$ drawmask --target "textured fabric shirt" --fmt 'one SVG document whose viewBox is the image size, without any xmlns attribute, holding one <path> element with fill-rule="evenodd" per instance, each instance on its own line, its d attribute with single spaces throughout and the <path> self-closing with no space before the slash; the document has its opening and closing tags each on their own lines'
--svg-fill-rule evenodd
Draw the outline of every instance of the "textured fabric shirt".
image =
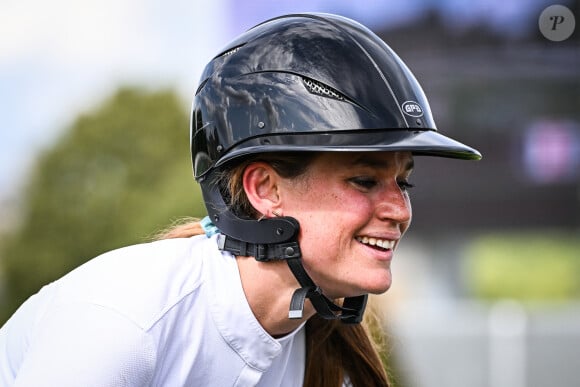
<svg viewBox="0 0 580 387">
<path fill-rule="evenodd" d="M 104 254 L 79 267 L 29 298 L 0 330 L 0 383 L 1 387 L 16 386 L 52 387 L 85 386 L 302 386 L 304 373 L 305 345 L 303 326 L 281 339 L 274 339 L 264 330 L 254 316 L 244 295 L 235 258 L 218 250 L 215 237 L 198 236 L 187 239 L 173 239 L 127 247 Z"/>
</svg>

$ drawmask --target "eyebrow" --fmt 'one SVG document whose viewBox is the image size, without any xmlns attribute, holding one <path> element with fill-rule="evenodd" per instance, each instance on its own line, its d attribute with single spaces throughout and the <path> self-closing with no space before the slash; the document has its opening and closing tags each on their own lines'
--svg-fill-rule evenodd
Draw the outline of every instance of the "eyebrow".
<svg viewBox="0 0 580 387">
<path fill-rule="evenodd" d="M 356 166 L 361 166 L 375 168 L 389 168 L 390 163 L 380 158 L 365 154 L 357 157 L 352 161 L 351 165 Z M 405 171 L 413 170 L 414 166 L 414 159 L 410 157 L 405 166 Z"/>
</svg>

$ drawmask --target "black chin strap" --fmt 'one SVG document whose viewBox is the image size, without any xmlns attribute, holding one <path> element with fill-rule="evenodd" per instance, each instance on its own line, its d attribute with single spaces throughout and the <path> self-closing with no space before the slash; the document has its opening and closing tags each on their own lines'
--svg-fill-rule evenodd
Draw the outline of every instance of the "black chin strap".
<svg viewBox="0 0 580 387">
<path fill-rule="evenodd" d="M 351 324 L 357 324 L 361 322 L 366 306 L 368 295 L 363 295 L 355 297 L 348 297 L 344 299 L 342 307 L 336 304 L 324 295 L 319 287 L 315 285 L 304 269 L 300 258 L 291 258 L 286 260 L 292 272 L 300 284 L 301 288 L 296 289 L 292 296 L 289 313 L 289 319 L 298 319 L 302 318 L 305 299 L 309 298 L 318 314 L 325 319 L 340 319 L 342 323 Z"/>
<path fill-rule="evenodd" d="M 299 283 L 301 287 L 295 290 L 290 302 L 289 319 L 302 319 L 305 299 L 309 298 L 317 312 L 323 319 L 338 319 L 347 324 L 357 324 L 361 322 L 366 306 L 368 295 L 345 298 L 342 307 L 336 304 L 322 293 L 320 287 L 316 286 L 302 265 L 300 248 L 297 242 L 290 242 L 278 244 L 255 244 L 238 240 L 223 234 L 218 234 L 218 246 L 221 250 L 228 251 L 235 255 L 253 256 L 259 261 L 266 261 L 284 259 Z"/>
</svg>

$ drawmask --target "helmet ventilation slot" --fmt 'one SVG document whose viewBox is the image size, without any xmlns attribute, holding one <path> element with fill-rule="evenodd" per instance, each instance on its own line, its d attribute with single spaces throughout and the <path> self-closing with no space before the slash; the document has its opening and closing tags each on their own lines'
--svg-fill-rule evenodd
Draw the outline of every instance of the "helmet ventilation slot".
<svg viewBox="0 0 580 387">
<path fill-rule="evenodd" d="M 322 83 L 315 80 L 309 78 L 303 77 L 303 82 L 306 88 L 310 93 L 321 96 L 338 100 L 343 101 L 348 100 L 345 96 L 336 90 Z"/>
<path fill-rule="evenodd" d="M 239 49 L 245 45 L 245 43 L 243 43 L 225 51 L 218 55 L 214 58 L 224 57 L 232 55 L 238 51 Z"/>
</svg>

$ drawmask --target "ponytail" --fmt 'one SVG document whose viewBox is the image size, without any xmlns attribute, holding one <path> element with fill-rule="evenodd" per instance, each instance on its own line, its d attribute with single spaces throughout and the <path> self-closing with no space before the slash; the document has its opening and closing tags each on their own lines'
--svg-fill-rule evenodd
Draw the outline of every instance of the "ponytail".
<svg viewBox="0 0 580 387">
<path fill-rule="evenodd" d="M 187 238 L 199 235 L 203 235 L 205 232 L 197 218 L 186 217 L 175 222 L 168 227 L 160 231 L 153 236 L 152 240 L 159 240 L 179 238 Z"/>
<path fill-rule="evenodd" d="M 381 329 L 374 320 L 373 310 L 367 310 L 363 323 L 355 325 L 348 325 L 336 320 L 325 320 L 317 315 L 310 318 L 306 325 L 306 340 L 307 356 L 304 386 L 309 387 L 340 387 L 346 379 L 350 381 L 350 385 L 356 387 L 389 387 L 388 377 L 381 359 L 378 344 L 370 329 Z"/>
</svg>

